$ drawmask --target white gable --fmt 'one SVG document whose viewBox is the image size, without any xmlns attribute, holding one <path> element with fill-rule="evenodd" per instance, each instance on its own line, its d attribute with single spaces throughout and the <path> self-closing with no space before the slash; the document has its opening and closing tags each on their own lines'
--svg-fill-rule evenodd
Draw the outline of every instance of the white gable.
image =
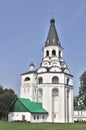
<svg viewBox="0 0 86 130">
<path fill-rule="evenodd" d="M 37 73 L 46 72 L 47 72 L 47 69 L 46 68 L 42 68 L 42 67 L 38 69 Z"/>
<path fill-rule="evenodd" d="M 66 68 L 64 71 L 65 73 L 70 74 L 69 70 Z"/>
<path fill-rule="evenodd" d="M 50 72 L 61 72 L 61 68 L 57 67 L 52 67 L 50 70 Z"/>
</svg>

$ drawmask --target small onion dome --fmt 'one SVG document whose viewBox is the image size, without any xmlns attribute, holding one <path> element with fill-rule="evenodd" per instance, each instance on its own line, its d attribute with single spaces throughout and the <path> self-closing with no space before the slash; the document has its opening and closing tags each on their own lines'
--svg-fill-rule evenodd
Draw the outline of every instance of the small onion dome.
<svg viewBox="0 0 86 130">
<path fill-rule="evenodd" d="M 55 23 L 55 19 L 53 17 L 50 21 L 51 25 L 54 25 Z"/>
<path fill-rule="evenodd" d="M 32 62 L 30 65 L 31 66 L 35 66 Z"/>
<path fill-rule="evenodd" d="M 29 70 L 32 71 L 36 70 L 35 69 L 35 66 L 32 62 L 29 66 Z"/>
</svg>

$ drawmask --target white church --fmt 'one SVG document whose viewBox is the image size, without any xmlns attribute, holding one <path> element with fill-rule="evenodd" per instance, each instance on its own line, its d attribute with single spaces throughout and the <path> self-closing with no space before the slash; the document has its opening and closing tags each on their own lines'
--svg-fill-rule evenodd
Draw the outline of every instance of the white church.
<svg viewBox="0 0 86 130">
<path fill-rule="evenodd" d="M 30 70 L 25 73 L 21 74 L 21 80 L 20 93 L 20 97 L 14 101 L 13 105 L 11 106 L 10 111 L 8 115 L 8 121 L 19 121 L 38 122 L 53 122 L 64 123 L 73 122 L 73 77 L 70 72 L 63 57 L 63 47 L 62 47 L 56 30 L 55 23 L 55 19 L 52 18 L 50 21 L 50 26 L 47 38 L 43 48 L 43 55 L 41 63 L 37 70 L 36 71 L 35 67 L 33 63 L 30 64 L 29 69 Z"/>
</svg>

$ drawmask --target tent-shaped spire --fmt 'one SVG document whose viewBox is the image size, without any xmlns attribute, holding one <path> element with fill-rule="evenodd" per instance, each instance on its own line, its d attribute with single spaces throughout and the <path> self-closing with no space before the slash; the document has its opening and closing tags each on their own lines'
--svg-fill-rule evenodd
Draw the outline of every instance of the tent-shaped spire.
<svg viewBox="0 0 86 130">
<path fill-rule="evenodd" d="M 57 46 L 61 46 L 60 43 L 57 32 L 55 26 L 55 20 L 52 18 L 50 21 L 50 27 L 47 39 L 45 43 L 45 46 L 54 46 L 52 45 Z"/>
</svg>

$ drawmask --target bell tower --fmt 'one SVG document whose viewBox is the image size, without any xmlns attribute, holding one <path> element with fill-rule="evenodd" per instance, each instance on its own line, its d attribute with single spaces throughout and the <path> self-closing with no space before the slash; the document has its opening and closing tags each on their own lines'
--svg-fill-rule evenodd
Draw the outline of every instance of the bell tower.
<svg viewBox="0 0 86 130">
<path fill-rule="evenodd" d="M 42 66 L 49 67 L 56 66 L 61 68 L 62 67 L 63 69 L 63 66 L 66 67 L 65 61 L 63 59 L 63 49 L 60 42 L 57 32 L 55 26 L 55 21 L 56 20 L 52 19 L 50 21 L 50 27 L 48 35 L 46 40 L 45 45 L 43 49 L 43 57 Z"/>
<path fill-rule="evenodd" d="M 73 122 L 73 75 L 70 73 L 69 68 L 68 68 L 63 56 L 63 48 L 60 42 L 57 31 L 55 25 L 55 20 L 53 17 L 50 21 L 50 26 L 48 34 L 43 48 L 43 55 L 41 63 L 39 67 L 35 71 L 35 67 L 33 63 L 31 63 L 29 67 L 29 71 L 25 73 L 21 74 L 21 78 L 20 97 L 23 98 L 29 98 L 31 101 L 36 102 L 41 104 L 42 103 L 44 109 L 48 112 L 48 116 L 46 118 L 46 122 L 61 122 L 59 123 Z"/>
<path fill-rule="evenodd" d="M 38 102 L 42 102 L 43 103 L 43 107 L 49 112 L 49 115 L 47 119 L 48 122 L 73 122 L 73 77 L 70 72 L 63 57 L 63 47 L 62 47 L 56 30 L 55 23 L 55 19 L 52 18 L 50 21 L 50 26 L 47 38 L 45 44 L 44 48 L 43 49 L 43 56 L 41 64 L 37 71 L 37 77 L 38 83 L 37 87 L 38 97 Z"/>
</svg>

